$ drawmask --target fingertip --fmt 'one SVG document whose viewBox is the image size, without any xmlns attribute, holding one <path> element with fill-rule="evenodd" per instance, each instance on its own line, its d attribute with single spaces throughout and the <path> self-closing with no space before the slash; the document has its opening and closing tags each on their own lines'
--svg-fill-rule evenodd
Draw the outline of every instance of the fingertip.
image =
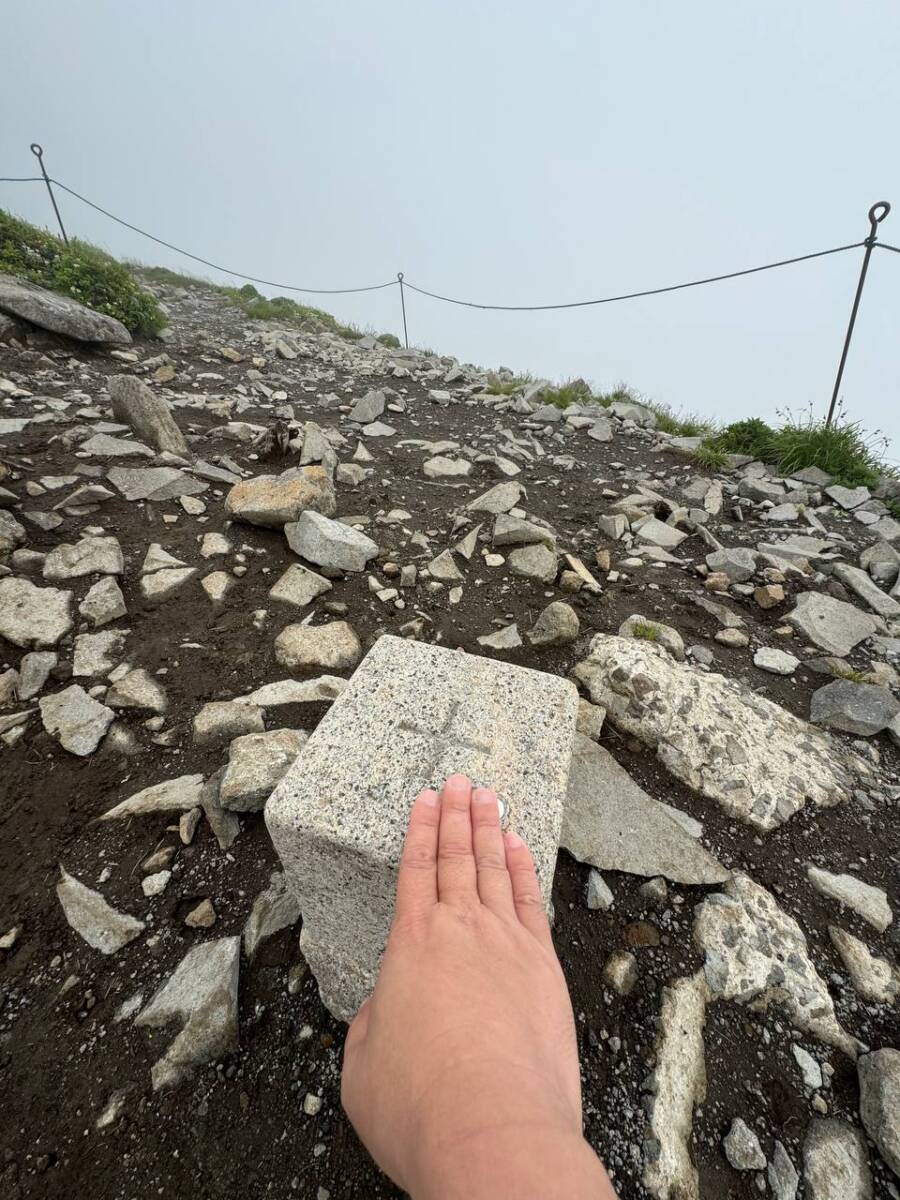
<svg viewBox="0 0 900 1200">
<path fill-rule="evenodd" d="M 440 805 L 440 795 L 435 789 L 425 789 L 415 798 L 414 807 L 435 808 Z"/>
<path fill-rule="evenodd" d="M 525 846 L 523 839 L 518 834 L 513 831 L 506 831 L 504 834 L 504 841 L 507 849 L 515 851 Z"/>
</svg>

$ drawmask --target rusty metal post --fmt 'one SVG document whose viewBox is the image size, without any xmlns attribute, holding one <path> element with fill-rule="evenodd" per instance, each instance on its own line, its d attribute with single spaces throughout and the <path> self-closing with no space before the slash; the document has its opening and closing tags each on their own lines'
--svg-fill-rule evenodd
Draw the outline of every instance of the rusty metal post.
<svg viewBox="0 0 900 1200">
<path fill-rule="evenodd" d="M 32 143 L 30 147 L 32 153 L 37 157 L 40 167 L 60 229 L 62 240 L 68 246 L 68 239 L 51 185 L 51 181 L 45 169 L 42 156 L 43 152 L 42 147 L 36 143 Z"/>
<path fill-rule="evenodd" d="M 831 399 L 825 423 L 828 428 L 832 423 L 844 370 L 859 308 L 864 284 L 872 251 L 877 242 L 877 227 L 887 216 L 891 209 L 890 202 L 875 202 L 869 211 L 868 216 L 870 224 L 869 236 L 864 241 L 865 251 L 860 274 Z"/>
</svg>

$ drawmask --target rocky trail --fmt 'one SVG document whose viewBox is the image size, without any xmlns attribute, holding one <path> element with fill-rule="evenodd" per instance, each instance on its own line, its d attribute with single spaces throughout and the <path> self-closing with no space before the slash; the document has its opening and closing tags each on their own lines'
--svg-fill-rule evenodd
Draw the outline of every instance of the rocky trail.
<svg viewBox="0 0 900 1200">
<path fill-rule="evenodd" d="M 339 1106 L 342 1024 L 326 1009 L 297 943 L 302 921 L 262 818 L 263 805 L 374 642 L 385 633 L 574 679 L 581 697 L 553 889 L 554 935 L 579 1023 L 586 1135 L 605 1161 L 623 1200 L 717 1200 L 764 1195 L 830 1200 L 900 1196 L 900 969 L 898 965 L 900 750 L 900 525 L 886 505 L 894 487 L 844 489 L 814 467 L 787 479 L 737 455 L 718 474 L 697 466 L 694 440 L 657 433 L 653 411 L 633 402 L 553 408 L 537 383 L 497 390 L 513 376 L 323 331 L 252 321 L 212 289 L 154 285 L 171 321 L 162 342 L 136 342 L 36 289 L 0 293 L 0 1198 L 143 1199 L 158 1196 L 378 1197 L 397 1194 L 362 1151 Z"/>
</svg>

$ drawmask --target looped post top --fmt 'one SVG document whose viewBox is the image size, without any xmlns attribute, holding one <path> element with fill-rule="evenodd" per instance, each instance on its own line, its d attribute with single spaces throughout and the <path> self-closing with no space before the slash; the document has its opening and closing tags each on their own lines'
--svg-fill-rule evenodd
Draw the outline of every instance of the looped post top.
<svg viewBox="0 0 900 1200">
<path fill-rule="evenodd" d="M 891 210 L 891 204 L 885 200 L 881 202 L 877 202 L 869 209 L 868 216 L 869 220 L 873 227 L 882 222 L 889 214 Z"/>
<path fill-rule="evenodd" d="M 30 149 L 33 154 L 41 160 L 43 152 L 41 145 L 37 143 L 33 143 L 30 145 Z"/>
<path fill-rule="evenodd" d="M 404 278 L 404 274 L 402 271 L 398 271 L 397 274 L 397 280 L 402 283 L 402 282 Z"/>
</svg>

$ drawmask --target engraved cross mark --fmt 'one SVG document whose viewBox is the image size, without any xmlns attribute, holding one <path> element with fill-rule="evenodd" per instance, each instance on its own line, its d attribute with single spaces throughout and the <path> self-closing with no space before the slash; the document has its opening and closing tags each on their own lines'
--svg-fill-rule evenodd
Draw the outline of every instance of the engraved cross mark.
<svg viewBox="0 0 900 1200">
<path fill-rule="evenodd" d="M 431 778 L 433 770 L 443 755 L 454 746 L 460 746 L 486 754 L 490 754 L 490 747 L 480 742 L 469 739 L 459 734 L 452 734 L 461 704 L 461 700 L 454 700 L 451 704 L 442 727 L 436 731 L 432 729 L 424 729 L 412 721 L 401 721 L 400 728 L 420 735 L 429 739 L 428 747 L 421 765 L 425 778 Z"/>
</svg>

